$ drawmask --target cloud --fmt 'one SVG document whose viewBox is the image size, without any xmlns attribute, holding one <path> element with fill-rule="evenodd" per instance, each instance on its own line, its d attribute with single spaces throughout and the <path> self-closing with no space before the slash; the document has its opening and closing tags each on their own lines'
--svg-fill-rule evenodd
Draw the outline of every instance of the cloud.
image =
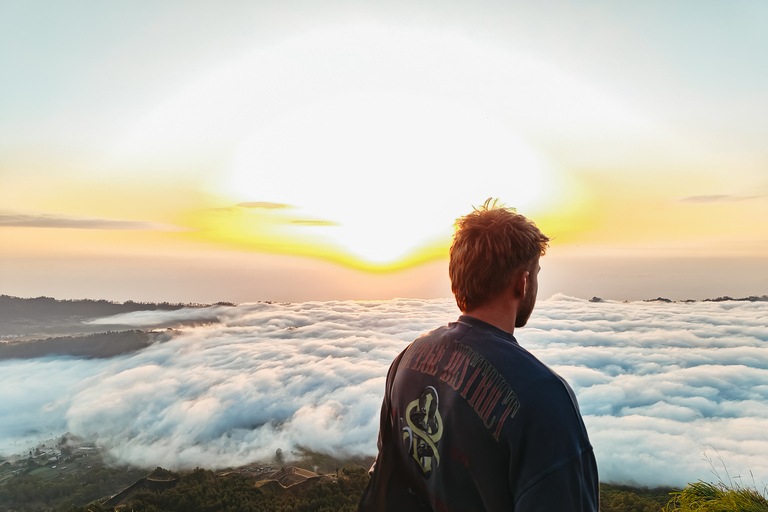
<svg viewBox="0 0 768 512">
<path fill-rule="evenodd" d="M 206 307 L 190 307 L 179 309 L 162 311 L 166 314 L 158 314 L 158 310 L 141 310 L 88 320 L 84 323 L 91 325 L 121 326 L 140 328 L 170 327 L 187 324 L 199 324 L 216 322 L 230 306 L 210 306 Z"/>
<path fill-rule="evenodd" d="M 39 433 L 94 435 L 115 461 L 153 467 L 231 466 L 272 457 L 278 447 L 289 453 L 298 443 L 316 451 L 340 454 L 374 454 L 385 374 L 393 357 L 417 336 L 458 316 L 454 300 L 396 300 L 372 302 L 312 302 L 288 304 L 258 303 L 238 306 L 140 312 L 99 319 L 105 325 L 120 323 L 142 328 L 205 319 L 215 323 L 181 328 L 182 334 L 129 355 L 97 360 L 48 357 L 28 360 L 0 361 L 0 452 L 19 453 Z M 723 457 L 732 475 L 753 473 L 758 482 L 768 482 L 768 433 L 765 429 L 768 414 L 768 303 L 753 302 L 645 303 L 591 302 L 561 295 L 539 302 L 527 327 L 515 332 L 520 343 L 572 383 L 595 450 L 602 480 L 645 485 L 678 485 L 712 477 L 704 455 Z"/>
<path fill-rule="evenodd" d="M 156 231 L 191 231 L 191 228 L 162 223 L 147 222 L 85 216 L 79 216 L 49 213 L 36 213 L 32 214 L 22 213 L 7 213 L 0 213 L 0 227 L 16 227 L 57 228 L 80 229 L 121 230 Z"/>
<path fill-rule="evenodd" d="M 281 203 L 265 202 L 245 202 L 235 205 L 242 208 L 250 208 L 273 209 L 288 209 L 293 207 L 289 205 Z"/>
<path fill-rule="evenodd" d="M 340 224 L 336 222 L 331 221 L 319 220 L 294 220 L 290 223 L 295 224 L 313 226 L 339 226 Z"/>
<path fill-rule="evenodd" d="M 726 195 L 700 195 L 688 196 L 677 198 L 674 202 L 685 204 L 714 204 L 734 202 L 744 201 L 758 198 L 762 196 L 748 196 Z"/>
</svg>

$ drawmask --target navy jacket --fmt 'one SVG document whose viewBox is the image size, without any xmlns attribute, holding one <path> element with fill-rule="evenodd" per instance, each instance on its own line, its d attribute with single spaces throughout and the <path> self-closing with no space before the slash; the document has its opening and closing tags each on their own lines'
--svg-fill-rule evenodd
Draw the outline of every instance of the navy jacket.
<svg viewBox="0 0 768 512">
<path fill-rule="evenodd" d="M 470 316 L 461 316 L 458 321 L 419 337 L 406 351 L 397 369 L 392 389 L 390 419 L 399 449 L 393 473 L 437 511 L 597 511 L 600 504 L 597 469 L 592 449 L 572 390 L 565 381 L 518 344 L 511 334 Z"/>
</svg>

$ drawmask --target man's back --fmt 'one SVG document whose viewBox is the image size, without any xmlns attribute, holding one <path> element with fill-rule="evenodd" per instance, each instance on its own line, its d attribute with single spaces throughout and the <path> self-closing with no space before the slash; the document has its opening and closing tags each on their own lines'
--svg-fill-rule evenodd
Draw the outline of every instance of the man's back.
<svg viewBox="0 0 768 512">
<path fill-rule="evenodd" d="M 566 382 L 516 343 L 514 330 L 525 326 L 535 306 L 541 257 L 545 254 L 549 240 L 529 219 L 488 199 L 480 208 L 457 220 L 449 264 L 452 291 L 462 315 L 458 321 L 420 337 L 393 363 L 387 378 L 387 389 L 382 408 L 378 459 L 371 483 L 361 502 L 361 510 L 394 510 L 404 512 L 421 504 L 438 511 L 598 511 L 599 491 L 596 463 L 573 392 Z"/>
<path fill-rule="evenodd" d="M 397 370 L 391 395 L 394 444 L 399 447 L 395 471 L 416 494 L 428 498 L 434 510 L 597 510 L 598 482 L 594 456 L 571 389 L 564 381 L 519 345 L 511 334 L 472 317 L 462 316 L 459 321 L 426 334 L 415 341 L 404 355 Z"/>
</svg>

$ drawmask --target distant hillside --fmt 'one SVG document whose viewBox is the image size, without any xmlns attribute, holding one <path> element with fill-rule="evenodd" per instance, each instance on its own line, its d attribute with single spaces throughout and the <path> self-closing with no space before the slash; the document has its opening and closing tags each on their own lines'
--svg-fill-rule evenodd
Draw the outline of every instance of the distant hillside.
<svg viewBox="0 0 768 512">
<path fill-rule="evenodd" d="M 701 302 L 713 302 L 736 301 L 759 302 L 768 302 L 768 295 L 764 295 L 760 296 L 751 296 L 739 298 L 733 298 L 729 296 L 722 296 L 715 298 L 706 298 Z M 691 299 L 679 301 L 674 301 L 670 299 L 662 297 L 658 297 L 654 299 L 645 300 L 645 302 L 664 302 L 668 303 L 677 302 L 684 302 L 689 303 L 697 301 Z"/>
<path fill-rule="evenodd" d="M 768 295 L 764 295 L 760 296 L 752 296 L 740 298 L 733 298 L 729 296 L 725 296 L 719 297 L 713 299 L 709 298 L 703 300 L 706 302 L 711 301 L 711 302 L 734 301 L 768 302 Z"/>
<path fill-rule="evenodd" d="M 76 334 L 90 333 L 107 329 L 120 330 L 120 326 L 91 326 L 83 323 L 89 320 L 138 311 L 175 310 L 189 307 L 196 308 L 208 307 L 215 304 L 147 303 L 128 301 L 120 303 L 103 300 L 82 299 L 78 300 L 60 300 L 49 297 L 22 298 L 5 295 L 0 295 L 0 336 L 8 338 L 15 336 L 40 336 L 60 334 Z M 214 305 L 229 306 L 236 305 L 228 302 L 219 302 Z"/>
<path fill-rule="evenodd" d="M 735 301 L 758 302 L 768 302 L 768 295 L 763 295 L 761 296 L 751 296 L 739 298 L 735 298 L 728 296 L 722 296 L 715 298 L 707 298 L 702 300 L 701 302 L 714 302 Z M 682 303 L 694 303 L 699 301 L 693 299 L 675 300 L 660 296 L 653 299 L 644 299 L 643 302 L 650 302 L 673 303 L 679 302 Z M 598 303 L 606 301 L 602 298 L 597 296 L 594 296 L 588 301 Z M 629 302 L 625 300 L 624 302 Z"/>
<path fill-rule="evenodd" d="M 98 333 L 82 336 L 53 337 L 39 340 L 23 341 L 11 341 L 4 343 L 0 343 L 0 360 L 7 359 L 28 359 L 51 355 L 87 358 L 107 358 L 140 350 L 154 343 L 161 343 L 170 340 L 178 332 L 169 330 L 159 332 L 151 331 L 130 330 L 128 331 Z"/>
<path fill-rule="evenodd" d="M 213 304 L 189 304 L 164 302 L 160 303 L 153 303 L 128 301 L 121 303 L 104 300 L 81 299 L 77 300 L 60 300 L 49 297 L 22 298 L 5 295 L 0 295 L 0 322 L 25 319 L 33 319 L 37 321 L 63 319 L 75 317 L 84 318 L 96 318 L 137 311 L 158 310 L 175 310 L 187 307 L 207 307 Z M 232 303 L 220 302 L 215 305 L 224 305 L 235 306 Z"/>
</svg>

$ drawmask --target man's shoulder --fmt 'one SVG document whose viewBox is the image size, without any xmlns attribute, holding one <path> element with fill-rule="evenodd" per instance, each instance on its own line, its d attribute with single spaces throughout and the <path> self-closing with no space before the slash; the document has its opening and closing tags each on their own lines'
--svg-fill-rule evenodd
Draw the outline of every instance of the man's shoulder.
<svg viewBox="0 0 768 512">
<path fill-rule="evenodd" d="M 491 350 L 498 348 L 506 349 L 518 344 L 513 335 L 502 331 L 494 326 L 467 316 L 462 315 L 455 321 L 438 327 L 421 335 L 414 340 L 413 344 L 432 343 L 443 341 L 460 341 L 473 346 L 481 347 L 485 350 Z"/>
<path fill-rule="evenodd" d="M 469 326 L 463 325 L 460 321 L 452 322 L 437 327 L 417 337 L 413 343 L 421 343 L 438 341 L 446 337 L 449 337 L 453 339 L 458 339 L 464 336 L 468 330 Z"/>
</svg>

